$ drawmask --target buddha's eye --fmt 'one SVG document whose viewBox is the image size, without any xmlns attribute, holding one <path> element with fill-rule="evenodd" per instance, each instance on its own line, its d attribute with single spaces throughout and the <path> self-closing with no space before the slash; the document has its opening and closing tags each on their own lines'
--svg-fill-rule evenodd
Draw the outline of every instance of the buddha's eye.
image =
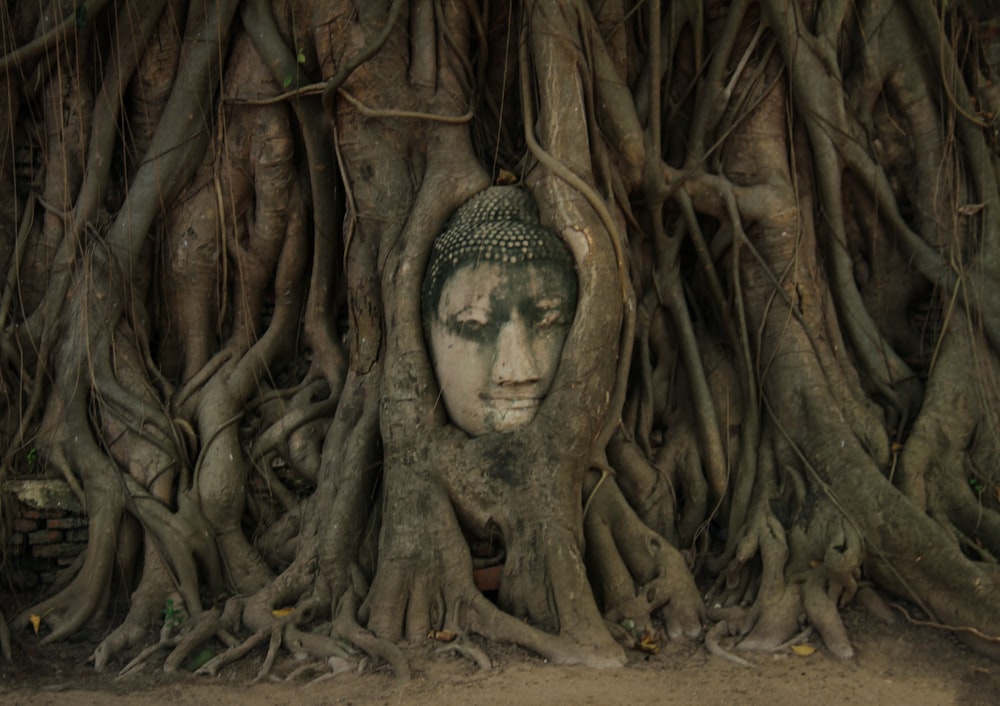
<svg viewBox="0 0 1000 706">
<path fill-rule="evenodd" d="M 451 319 L 450 328 L 459 335 L 467 337 L 478 337 L 486 334 L 492 326 L 492 322 L 488 312 L 477 310 L 466 310 L 461 312 Z"/>
<path fill-rule="evenodd" d="M 537 309 L 534 326 L 537 328 L 547 328 L 566 325 L 568 322 L 564 311 L 560 308 Z"/>
</svg>

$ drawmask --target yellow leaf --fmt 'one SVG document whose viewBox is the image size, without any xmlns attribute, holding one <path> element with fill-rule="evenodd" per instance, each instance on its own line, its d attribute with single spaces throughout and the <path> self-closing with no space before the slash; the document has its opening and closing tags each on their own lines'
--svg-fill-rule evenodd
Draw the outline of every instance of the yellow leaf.
<svg viewBox="0 0 1000 706">
<path fill-rule="evenodd" d="M 287 616 L 291 614 L 295 611 L 295 607 L 286 607 L 272 610 L 272 615 L 279 618 Z"/>
<path fill-rule="evenodd" d="M 453 641 L 457 638 L 457 634 L 455 632 L 446 630 L 433 630 L 428 633 L 428 637 L 435 640 L 443 642 L 449 642 Z"/>
<path fill-rule="evenodd" d="M 33 628 L 35 634 L 38 636 L 41 622 L 41 616 L 36 614 L 32 614 L 29 616 L 29 620 Z"/>
<path fill-rule="evenodd" d="M 497 175 L 496 182 L 499 185 L 509 185 L 517 183 L 517 176 L 508 170 L 501 169 Z"/>
<path fill-rule="evenodd" d="M 806 644 L 796 644 L 791 647 L 792 651 L 796 654 L 800 656 L 808 656 L 812 654 L 816 651 L 816 648 L 810 645 Z"/>
<path fill-rule="evenodd" d="M 657 654 L 659 650 L 659 646 L 657 642 L 648 637 L 644 637 L 638 644 L 639 649 L 650 654 Z"/>
</svg>

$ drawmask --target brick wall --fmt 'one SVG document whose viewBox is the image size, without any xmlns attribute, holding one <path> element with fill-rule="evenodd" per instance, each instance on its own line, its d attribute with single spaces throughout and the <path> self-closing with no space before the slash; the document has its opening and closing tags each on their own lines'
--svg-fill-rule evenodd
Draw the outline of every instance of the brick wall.
<svg viewBox="0 0 1000 706">
<path fill-rule="evenodd" d="M 12 531 L 4 548 L 3 572 L 17 587 L 28 588 L 53 582 L 59 570 L 72 564 L 87 544 L 88 519 L 82 507 L 65 482 L 53 480 L 30 480 L 5 481 L 0 491 L 12 498 L 13 514 Z"/>
</svg>

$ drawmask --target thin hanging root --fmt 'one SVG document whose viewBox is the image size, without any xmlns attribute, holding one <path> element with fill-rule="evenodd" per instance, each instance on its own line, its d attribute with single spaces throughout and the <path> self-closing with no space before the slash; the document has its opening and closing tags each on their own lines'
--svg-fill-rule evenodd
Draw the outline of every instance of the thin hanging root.
<svg viewBox="0 0 1000 706">
<path fill-rule="evenodd" d="M 720 637 L 729 633 L 729 624 L 725 621 L 720 621 L 711 626 L 705 635 L 705 646 L 709 653 L 738 665 L 749 668 L 760 670 L 760 667 L 743 658 L 726 651 L 719 643 Z"/>
<path fill-rule="evenodd" d="M 905 607 L 898 603 L 893 602 L 888 605 L 899 611 L 908 622 L 915 625 L 934 628 L 951 632 L 966 634 L 988 643 L 1000 644 L 1000 636 L 990 635 L 970 626 L 951 626 L 939 622 L 923 620 L 911 617 Z"/>
<path fill-rule="evenodd" d="M 13 663 L 11 644 L 11 637 L 9 627 L 2 611 L 0 611 L 0 653 L 8 663 Z"/>
</svg>

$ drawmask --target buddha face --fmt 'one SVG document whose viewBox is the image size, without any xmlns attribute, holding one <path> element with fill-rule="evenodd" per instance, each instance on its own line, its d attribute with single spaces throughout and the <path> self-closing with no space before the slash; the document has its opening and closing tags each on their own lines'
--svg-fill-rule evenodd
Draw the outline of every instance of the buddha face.
<svg viewBox="0 0 1000 706">
<path fill-rule="evenodd" d="M 461 265 L 449 274 L 442 286 L 438 305 L 431 318 L 428 332 L 430 351 L 445 407 L 452 422 L 472 436 L 512 430 L 531 421 L 549 390 L 559 362 L 563 345 L 575 311 L 576 299 L 575 275 L 554 262 L 540 261 L 513 264 L 491 261 Z"/>
</svg>

